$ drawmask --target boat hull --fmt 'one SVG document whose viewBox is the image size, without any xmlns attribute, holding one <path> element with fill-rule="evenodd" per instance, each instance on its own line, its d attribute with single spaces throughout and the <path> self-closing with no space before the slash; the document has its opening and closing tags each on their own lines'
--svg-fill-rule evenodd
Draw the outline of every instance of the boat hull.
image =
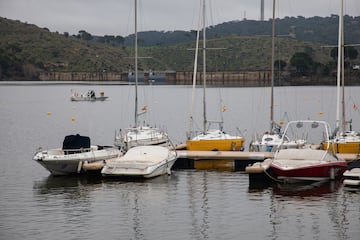
<svg viewBox="0 0 360 240">
<path fill-rule="evenodd" d="M 177 159 L 173 159 L 168 161 L 160 163 L 156 165 L 147 167 L 145 168 L 134 167 L 124 166 L 117 166 L 116 169 L 105 165 L 102 170 L 101 173 L 104 177 L 110 177 L 119 178 L 124 177 L 145 178 L 151 178 L 171 173 L 171 169 L 174 164 L 176 160 Z"/>
<path fill-rule="evenodd" d="M 333 162 L 321 163 L 312 165 L 296 167 L 284 167 L 280 166 L 274 162 L 269 166 L 274 176 L 279 179 L 308 180 L 312 181 L 331 180 L 335 179 L 341 176 L 346 170 L 347 166 L 347 162 Z"/>
<path fill-rule="evenodd" d="M 359 141 L 357 142 L 341 142 L 337 143 L 331 142 L 329 147 L 330 151 L 332 151 L 336 153 L 355 154 L 360 154 L 360 143 Z M 323 142 L 323 148 L 326 150 L 329 144 L 328 142 Z"/>
<path fill-rule="evenodd" d="M 46 169 L 53 175 L 65 175 L 78 174 L 83 172 L 84 170 L 82 167 L 83 163 L 87 162 L 88 163 L 102 161 L 116 157 L 122 154 L 121 151 L 116 148 L 107 148 L 99 150 L 91 150 L 86 152 L 82 152 L 70 154 L 64 154 L 64 151 L 61 149 L 55 149 L 40 151 L 35 154 L 33 158 L 36 161 Z"/>
<path fill-rule="evenodd" d="M 194 151 L 242 151 L 243 149 L 244 138 L 238 138 L 236 139 L 219 139 L 189 140 L 186 142 L 187 150 Z"/>
<path fill-rule="evenodd" d="M 105 97 L 71 97 L 71 101 L 104 101 L 109 97 L 103 96 Z"/>
</svg>

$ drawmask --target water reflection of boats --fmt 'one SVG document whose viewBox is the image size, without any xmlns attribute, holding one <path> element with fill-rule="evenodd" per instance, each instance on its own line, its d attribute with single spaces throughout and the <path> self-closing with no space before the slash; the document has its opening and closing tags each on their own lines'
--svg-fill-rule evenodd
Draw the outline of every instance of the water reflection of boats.
<svg viewBox="0 0 360 240">
<path fill-rule="evenodd" d="M 61 193 L 73 191 L 79 191 L 79 187 L 87 185 L 93 187 L 98 184 L 102 183 L 102 179 L 100 175 L 96 173 L 96 175 L 87 176 L 83 175 L 60 176 L 55 176 L 51 175 L 39 181 L 35 181 L 33 188 L 38 191 L 39 194 L 45 194 L 55 192 Z"/>
<path fill-rule="evenodd" d="M 339 188 L 341 185 L 341 181 L 339 180 L 335 180 L 337 181 L 330 181 L 310 182 L 306 183 L 302 182 L 282 184 L 274 184 L 272 185 L 273 193 L 277 195 L 288 196 L 307 197 L 322 196 L 329 193 L 336 192 Z"/>
</svg>

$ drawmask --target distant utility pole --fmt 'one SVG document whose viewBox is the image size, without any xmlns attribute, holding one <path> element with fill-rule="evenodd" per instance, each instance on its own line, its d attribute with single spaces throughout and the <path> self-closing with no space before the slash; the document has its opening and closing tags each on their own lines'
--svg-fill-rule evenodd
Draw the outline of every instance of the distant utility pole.
<svg viewBox="0 0 360 240">
<path fill-rule="evenodd" d="M 259 0 L 261 1 L 261 5 L 260 12 L 261 10 L 260 15 L 260 20 L 263 21 L 264 21 L 264 0 Z"/>
</svg>

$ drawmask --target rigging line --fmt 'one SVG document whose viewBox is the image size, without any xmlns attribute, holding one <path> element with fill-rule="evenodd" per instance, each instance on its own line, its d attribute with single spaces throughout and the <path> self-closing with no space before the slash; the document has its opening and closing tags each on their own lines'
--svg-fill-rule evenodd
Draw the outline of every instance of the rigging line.
<svg viewBox="0 0 360 240">
<path fill-rule="evenodd" d="M 223 104 L 223 100 L 221 92 L 221 88 L 218 88 L 220 101 L 219 103 L 220 107 L 219 106 L 220 112 L 220 118 L 221 124 L 220 128 L 222 128 L 219 130 L 223 130 L 223 126 L 222 126 L 224 122 L 224 119 L 223 114 L 226 110 L 226 106 Z"/>
<path fill-rule="evenodd" d="M 210 25 L 214 25 L 214 20 L 213 13 L 212 8 L 213 10 L 212 4 L 212 0 L 209 0 L 209 6 L 210 20 Z"/>
<path fill-rule="evenodd" d="M 128 36 L 130 31 L 129 28 L 130 30 L 130 23 L 134 22 L 130 19 L 132 19 L 132 14 L 134 13 L 134 9 L 132 7 L 128 13 L 128 21 L 127 21 L 128 23 L 126 27 L 126 32 Z M 133 7 L 134 7 L 134 5 L 130 3 L 134 2 L 132 1 L 134 0 L 129 0 L 129 5 Z"/>
<path fill-rule="evenodd" d="M 194 60 L 193 79 L 192 92 L 191 101 L 190 114 L 189 129 L 187 138 L 190 139 L 193 126 L 193 119 L 195 96 L 196 87 L 197 73 L 197 64 L 198 54 L 199 42 L 200 30 L 201 14 L 200 14 L 202 10 L 201 7 L 201 3 L 200 5 L 198 19 L 197 33 L 196 38 L 196 44 Z"/>
</svg>

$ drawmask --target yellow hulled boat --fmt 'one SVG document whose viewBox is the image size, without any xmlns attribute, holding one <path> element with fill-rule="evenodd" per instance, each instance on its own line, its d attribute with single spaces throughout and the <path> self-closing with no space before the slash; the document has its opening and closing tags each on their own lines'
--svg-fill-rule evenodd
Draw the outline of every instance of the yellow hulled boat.
<svg viewBox="0 0 360 240">
<path fill-rule="evenodd" d="M 186 146 L 187 150 L 198 151 L 243 151 L 244 147 L 243 146 L 245 139 L 239 136 L 232 136 L 227 134 L 220 130 L 208 130 L 205 134 L 201 134 L 190 140 L 186 141 Z"/>
<path fill-rule="evenodd" d="M 346 122 L 345 93 L 345 86 L 344 51 L 344 37 L 343 6 L 343 2 L 341 2 L 341 6 L 340 10 L 338 40 L 338 46 L 337 79 L 337 95 L 336 118 L 336 124 L 337 134 L 334 138 L 329 141 L 322 143 L 325 149 L 330 143 L 330 149 L 336 153 L 349 154 L 360 154 L 360 133 L 356 133 L 355 131 L 352 131 L 352 120 Z M 348 131 L 345 130 L 347 124 L 350 124 L 350 130 Z M 353 108 L 357 111 L 357 106 L 354 104 Z"/>
<path fill-rule="evenodd" d="M 360 136 L 353 131 L 348 131 L 350 132 L 347 132 L 343 135 L 337 138 L 333 139 L 328 142 L 324 142 L 322 143 L 324 148 L 325 150 L 330 143 L 330 150 L 331 150 L 336 153 L 353 154 L 360 154 Z"/>
</svg>

